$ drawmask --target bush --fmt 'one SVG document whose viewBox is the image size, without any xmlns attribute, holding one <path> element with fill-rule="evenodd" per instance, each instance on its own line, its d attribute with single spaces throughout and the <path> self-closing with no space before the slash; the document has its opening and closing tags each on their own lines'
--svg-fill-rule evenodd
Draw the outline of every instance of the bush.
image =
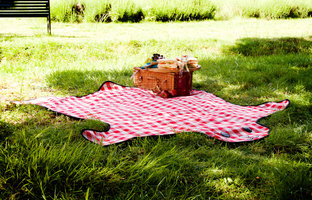
<svg viewBox="0 0 312 200">
<path fill-rule="evenodd" d="M 74 0 L 55 0 L 51 2 L 51 11 L 52 19 L 56 21 L 69 22 L 79 22 L 83 21 L 92 22 L 128 22 L 153 21 L 182 21 L 195 20 L 218 19 L 223 20 L 237 16 L 244 17 L 250 17 L 274 19 L 287 18 L 303 18 L 312 16 L 312 1 L 298 0 L 291 1 L 287 0 L 255 0 L 253 1 L 245 0 L 173 0 L 168 1 L 166 0 L 118 0 L 82 0 L 78 1 Z M 83 14 L 74 12 L 73 7 L 78 3 L 85 6 Z"/>
<path fill-rule="evenodd" d="M 56 0 L 51 3 L 52 10 L 51 11 L 52 19 L 56 21 L 69 22 L 80 22 L 79 17 L 83 17 L 83 21 L 94 22 L 139 22 L 143 20 L 150 21 L 179 21 L 194 20 L 213 19 L 214 17 L 216 8 L 210 0 L 205 0 L 179 1 L 177 0 L 171 1 L 159 0 L 161 1 L 147 0 L 148 1 L 136 0 L 135 2 L 128 0 L 101 0 L 97 1 L 91 0 L 81 0 L 79 3 L 85 6 L 84 15 L 77 16 L 77 14 L 72 9 L 77 2 L 72 0 L 68 1 L 64 0 Z"/>
</svg>

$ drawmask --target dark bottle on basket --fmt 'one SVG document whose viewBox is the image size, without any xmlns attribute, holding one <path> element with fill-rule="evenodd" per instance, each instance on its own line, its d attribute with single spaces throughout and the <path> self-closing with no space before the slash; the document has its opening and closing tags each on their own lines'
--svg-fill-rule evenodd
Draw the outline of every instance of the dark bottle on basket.
<svg viewBox="0 0 312 200">
<path fill-rule="evenodd" d="M 190 95 L 190 92 L 192 88 L 192 72 L 182 71 L 180 73 L 176 74 L 177 78 L 176 77 L 177 85 L 177 92 L 178 96 L 186 96 Z"/>
</svg>

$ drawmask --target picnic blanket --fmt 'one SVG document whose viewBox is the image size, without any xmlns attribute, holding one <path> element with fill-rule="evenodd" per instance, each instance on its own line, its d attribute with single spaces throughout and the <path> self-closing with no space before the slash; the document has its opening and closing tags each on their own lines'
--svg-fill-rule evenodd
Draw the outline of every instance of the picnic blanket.
<svg viewBox="0 0 312 200">
<path fill-rule="evenodd" d="M 226 142 L 240 142 L 257 140 L 269 135 L 269 128 L 257 123 L 259 119 L 286 108 L 291 103 L 287 99 L 280 102 L 269 102 L 254 106 L 241 106 L 230 103 L 206 91 L 192 90 L 190 96 L 183 96 L 164 99 L 147 90 L 131 87 L 122 86 L 107 80 L 100 88 L 97 92 L 81 97 L 47 97 L 26 101 L 23 103 L 35 104 L 45 107 L 53 111 L 77 118 L 84 119 L 97 119 L 109 124 L 108 130 L 102 132 L 94 130 L 83 130 L 82 135 L 88 140 L 103 145 L 108 145 L 128 140 L 135 137 L 142 137 L 156 135 L 163 135 L 174 134 L 184 132 L 199 132 Z"/>
</svg>

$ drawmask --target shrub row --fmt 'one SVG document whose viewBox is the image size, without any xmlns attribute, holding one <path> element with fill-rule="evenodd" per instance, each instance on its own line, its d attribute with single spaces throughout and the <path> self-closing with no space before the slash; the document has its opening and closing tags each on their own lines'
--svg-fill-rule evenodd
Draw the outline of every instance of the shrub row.
<svg viewBox="0 0 312 200">
<path fill-rule="evenodd" d="M 190 1 L 184 0 L 185 1 L 173 0 L 172 1 L 162 0 L 157 1 L 151 0 L 137 0 L 133 1 L 129 0 L 82 0 L 78 2 L 75 0 L 56 0 L 51 3 L 51 14 L 53 20 L 65 22 L 73 21 L 104 22 L 128 22 L 138 22 L 143 20 L 148 21 L 179 21 L 194 20 L 213 19 L 216 11 L 216 7 L 212 2 L 204 0 L 194 0 Z"/>
<path fill-rule="evenodd" d="M 79 22 L 83 21 L 92 22 L 129 22 L 150 21 L 181 21 L 196 20 L 215 19 L 222 20 L 231 18 L 236 16 L 245 17 L 267 18 L 271 19 L 288 18 L 303 18 L 312 16 L 312 1 L 298 0 L 248 0 L 169 0 L 108 0 L 53 0 L 51 3 L 51 11 L 52 19 L 56 21 L 69 22 Z"/>
</svg>

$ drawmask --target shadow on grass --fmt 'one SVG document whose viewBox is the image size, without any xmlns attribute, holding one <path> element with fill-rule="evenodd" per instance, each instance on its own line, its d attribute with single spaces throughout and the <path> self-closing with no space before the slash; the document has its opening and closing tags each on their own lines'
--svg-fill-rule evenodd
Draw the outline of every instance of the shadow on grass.
<svg viewBox="0 0 312 200">
<path fill-rule="evenodd" d="M 13 41 L 14 39 L 21 38 L 40 38 L 41 36 L 40 34 L 36 35 L 27 35 L 11 33 L 0 33 L 0 42 L 1 40 L 4 41 Z M 85 36 L 75 36 L 54 34 L 51 36 L 54 38 L 89 38 Z M 45 37 L 45 35 L 42 36 Z"/>
<path fill-rule="evenodd" d="M 301 53 L 305 53 L 312 54 L 312 39 L 308 40 L 303 38 L 296 38 L 286 37 L 284 38 L 267 39 L 261 38 L 244 38 L 237 41 L 236 45 L 224 50 L 225 52 L 236 53 L 241 54 L 245 56 L 260 56 L 269 55 L 288 54 Z"/>
<path fill-rule="evenodd" d="M 223 48 L 225 56 L 214 59 L 204 59 L 199 61 L 204 67 L 194 74 L 194 82 L 193 87 L 197 89 L 202 89 L 215 94 L 226 100 L 236 104 L 245 105 L 253 105 L 262 103 L 266 101 L 278 101 L 288 98 L 291 102 L 291 107 L 285 112 L 274 114 L 282 118 L 272 117 L 270 124 L 281 123 L 284 119 L 288 118 L 287 123 L 291 122 L 293 123 L 306 124 L 312 116 L 312 84 L 311 80 L 312 74 L 312 36 L 306 39 L 302 38 L 278 38 L 274 39 L 248 38 L 241 39 L 233 46 Z"/>
<path fill-rule="evenodd" d="M 0 141 L 4 140 L 6 138 L 11 135 L 14 131 L 15 130 L 15 126 L 9 123 L 2 121 L 0 121 Z"/>
<path fill-rule="evenodd" d="M 3 54 L 2 51 L 1 46 L 0 49 L 0 64 L 3 58 L 3 55 L 1 54 Z"/>
<path fill-rule="evenodd" d="M 4 42 L 7 41 L 11 41 L 17 38 L 26 38 L 37 37 L 35 36 L 31 36 L 19 34 L 7 33 L 0 33 L 0 41 Z"/>
<path fill-rule="evenodd" d="M 51 74 L 46 77 L 46 79 L 48 86 L 56 89 L 61 92 L 65 94 L 69 93 L 76 96 L 83 96 L 95 92 L 99 89 L 103 82 L 108 81 L 112 81 L 122 85 L 130 86 L 132 82 L 131 78 L 132 72 L 131 70 L 119 71 L 115 70 L 107 71 L 92 70 L 94 71 L 84 71 L 68 70 L 66 71 L 58 71 Z"/>
<path fill-rule="evenodd" d="M 193 87 L 213 93 L 229 102 L 241 105 L 255 105 L 270 101 L 280 101 L 284 99 L 290 99 L 291 105 L 284 114 L 276 113 L 282 119 L 290 118 L 283 123 L 289 123 L 289 120 L 294 123 L 305 124 L 312 116 L 312 84 L 311 80 L 312 70 L 312 60 L 310 56 L 308 61 L 303 61 L 303 55 L 282 55 L 280 56 L 274 56 L 266 59 L 262 57 L 256 58 L 232 57 L 231 56 L 221 60 L 203 60 L 202 62 L 210 65 L 195 74 Z M 284 120 L 275 118 L 275 122 L 280 122 Z M 291 65 L 285 60 L 293 62 Z M 304 65 L 309 67 L 299 67 Z M 294 61 L 292 58 L 298 59 Z"/>
</svg>

